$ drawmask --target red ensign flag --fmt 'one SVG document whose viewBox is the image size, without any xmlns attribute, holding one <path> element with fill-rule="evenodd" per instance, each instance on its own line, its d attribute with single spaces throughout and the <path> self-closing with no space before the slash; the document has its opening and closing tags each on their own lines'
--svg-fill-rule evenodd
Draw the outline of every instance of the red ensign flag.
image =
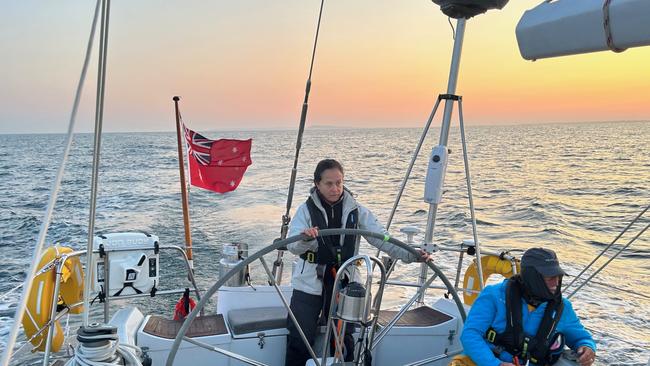
<svg viewBox="0 0 650 366">
<path fill-rule="evenodd" d="M 244 140 L 228 139 L 210 140 L 184 126 L 188 154 L 190 177 L 190 184 L 202 188 L 220 193 L 232 191 L 237 188 L 247 168 L 251 163 L 250 155 L 252 139 Z"/>
</svg>

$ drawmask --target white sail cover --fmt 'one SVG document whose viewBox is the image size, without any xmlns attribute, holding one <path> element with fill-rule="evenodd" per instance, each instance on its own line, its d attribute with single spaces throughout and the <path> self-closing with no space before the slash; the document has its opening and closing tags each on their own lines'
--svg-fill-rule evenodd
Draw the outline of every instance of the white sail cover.
<svg viewBox="0 0 650 366">
<path fill-rule="evenodd" d="M 525 12 L 515 29 L 521 55 L 525 59 L 532 60 L 536 59 L 606 50 L 621 50 L 632 47 L 650 45 L 650 0 L 609 0 L 608 9 L 604 9 L 605 0 L 559 0 L 550 2 L 545 2 L 534 8 Z M 604 25 L 606 12 L 609 11 L 609 31 L 611 40 L 608 46 L 606 26 Z"/>
</svg>

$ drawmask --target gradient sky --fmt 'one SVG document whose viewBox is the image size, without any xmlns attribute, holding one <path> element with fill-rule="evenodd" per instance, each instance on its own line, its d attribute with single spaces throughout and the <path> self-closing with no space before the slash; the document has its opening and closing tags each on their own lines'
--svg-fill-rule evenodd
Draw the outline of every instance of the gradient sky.
<svg viewBox="0 0 650 366">
<path fill-rule="evenodd" d="M 320 0 L 140 1 L 113 0 L 111 17 L 104 131 L 170 131 L 174 129 L 172 95 L 181 95 L 181 108 L 185 121 L 195 130 L 297 128 Z M 453 43 L 451 27 L 446 17 L 429 0 L 326 0 L 312 87 L 308 124 L 365 127 L 423 127 L 438 94 L 445 93 Z M 457 93 L 463 95 L 465 118 L 467 125 L 599 121 L 650 120 L 650 47 L 630 49 L 621 54 L 606 52 L 529 62 L 519 56 L 514 29 L 523 11 L 535 6 L 540 0 L 512 0 L 502 11 L 491 11 L 468 21 Z M 95 1 L 55 1 L 7 0 L 0 7 L 0 133 L 33 132 L 65 132 L 82 64 Z M 77 131 L 88 131 L 92 128 L 97 61 L 96 43 L 78 120 Z"/>
</svg>

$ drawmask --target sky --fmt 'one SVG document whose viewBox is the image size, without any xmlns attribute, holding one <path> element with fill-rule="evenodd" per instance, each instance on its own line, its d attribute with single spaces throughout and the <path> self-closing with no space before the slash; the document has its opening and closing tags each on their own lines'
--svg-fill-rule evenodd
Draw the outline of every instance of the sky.
<svg viewBox="0 0 650 366">
<path fill-rule="evenodd" d="M 244 129 L 289 129 L 298 127 L 320 0 L 136 1 L 112 0 L 104 118 L 104 131 L 171 131 L 175 129 L 172 96 L 181 95 L 181 112 L 186 123 L 196 131 Z M 313 75 L 307 124 L 349 127 L 421 127 L 425 124 L 438 94 L 446 92 L 453 43 L 451 23 L 435 4 L 427 0 L 326 0 Z M 650 47 L 632 48 L 620 54 L 604 52 L 526 62 L 519 54 L 514 28 L 524 11 L 537 5 L 540 0 L 512 0 L 503 10 L 493 10 L 467 21 L 457 94 L 462 95 L 466 125 L 557 123 L 572 122 L 650 120 Z M 94 1 L 61 1 L 7 0 L 0 5 L 0 133 L 66 132 L 94 12 Z M 96 42 L 79 112 L 76 131 L 91 131 L 94 118 L 98 42 Z"/>
</svg>

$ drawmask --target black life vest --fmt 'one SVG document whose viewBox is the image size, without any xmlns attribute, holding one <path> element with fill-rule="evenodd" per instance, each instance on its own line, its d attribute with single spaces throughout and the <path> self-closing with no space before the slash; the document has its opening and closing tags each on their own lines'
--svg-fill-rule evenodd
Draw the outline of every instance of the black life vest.
<svg viewBox="0 0 650 366">
<path fill-rule="evenodd" d="M 513 278 L 507 281 L 506 294 L 506 330 L 499 335 L 491 326 L 486 333 L 487 341 L 505 349 L 513 356 L 517 356 L 522 363 L 528 360 L 537 365 L 553 365 L 560 355 L 552 355 L 549 348 L 557 338 L 554 332 L 561 317 L 564 305 L 561 296 L 548 302 L 542 319 L 535 337 L 530 337 L 524 334 L 522 319 L 522 291 L 521 284 Z"/>
<path fill-rule="evenodd" d="M 340 236 L 335 236 L 317 237 L 318 249 L 316 252 L 308 251 L 299 256 L 303 259 L 311 263 L 339 266 L 355 254 L 357 236 L 353 235 L 345 235 L 343 245 L 340 245 Z M 309 212 L 312 225 L 316 226 L 320 229 L 337 228 L 339 227 L 329 227 L 327 222 L 322 212 L 316 205 L 310 196 L 306 202 Z M 348 216 L 345 228 L 354 229 L 358 228 L 358 209 L 354 208 Z"/>
</svg>

